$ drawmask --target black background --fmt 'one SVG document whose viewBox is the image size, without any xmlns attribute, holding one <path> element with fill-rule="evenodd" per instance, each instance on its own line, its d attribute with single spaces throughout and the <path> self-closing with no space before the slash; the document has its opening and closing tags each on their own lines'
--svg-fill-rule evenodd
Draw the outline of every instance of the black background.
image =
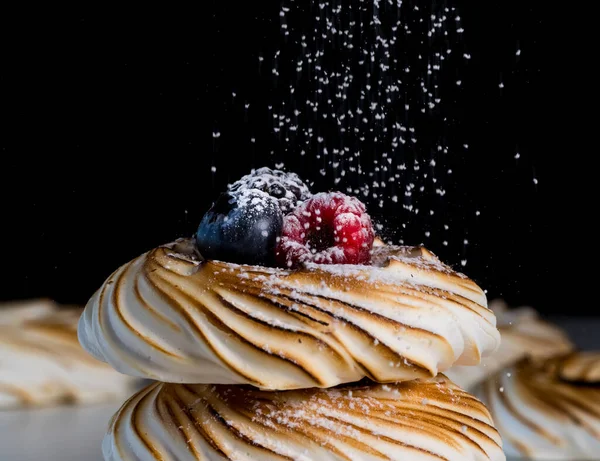
<svg viewBox="0 0 600 461">
<path fill-rule="evenodd" d="M 3 16 L 4 43 L 2 81 L 3 140 L 2 145 L 2 217 L 3 265 L 0 300 L 45 296 L 64 302 L 83 303 L 117 266 L 158 244 L 193 233 L 200 219 L 220 190 L 253 167 L 281 163 L 314 184 L 314 190 L 333 189 L 331 177 L 318 174 L 321 165 L 312 152 L 301 158 L 297 147 L 274 135 L 266 106 L 279 101 L 283 93 L 268 70 L 258 65 L 258 56 L 270 56 L 281 46 L 279 2 L 212 2 L 201 12 L 150 7 L 139 11 L 54 11 L 47 16 Z M 447 73 L 443 129 L 449 144 L 455 147 L 444 160 L 454 174 L 444 179 L 447 192 L 443 199 L 427 190 L 418 198 L 423 209 L 434 209 L 435 215 L 415 214 L 388 200 L 381 209 L 369 200 L 371 215 L 386 226 L 385 236 L 411 244 L 424 244 L 452 266 L 468 274 L 488 290 L 488 298 L 503 297 L 513 304 L 531 304 L 544 313 L 566 312 L 580 315 L 593 312 L 575 285 L 581 271 L 577 257 L 585 258 L 580 232 L 583 223 L 573 221 L 564 197 L 570 175 L 584 169 L 570 161 L 573 153 L 559 151 L 559 127 L 557 102 L 562 92 L 557 78 L 559 67 L 543 2 L 505 1 L 469 2 L 454 1 L 465 29 L 460 45 L 473 56 L 468 65 L 455 61 L 456 70 Z M 363 152 L 367 163 L 377 156 L 376 150 Z M 453 84 L 459 71 L 463 83 L 460 88 Z M 243 102 L 251 102 L 251 111 L 242 110 Z M 457 148 L 468 141 L 469 149 Z"/>
</svg>

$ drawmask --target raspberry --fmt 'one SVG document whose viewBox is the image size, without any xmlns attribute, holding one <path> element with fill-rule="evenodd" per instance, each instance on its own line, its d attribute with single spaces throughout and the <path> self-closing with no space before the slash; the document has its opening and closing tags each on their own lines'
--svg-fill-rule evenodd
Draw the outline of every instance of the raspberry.
<svg viewBox="0 0 600 461">
<path fill-rule="evenodd" d="M 368 264 L 370 260 L 370 253 L 373 246 L 374 234 L 372 223 L 364 204 L 357 199 L 337 192 L 317 194 L 297 207 L 293 212 L 284 217 L 283 231 L 275 254 L 279 265 L 290 268 L 298 267 L 306 263 L 329 264 Z"/>
<path fill-rule="evenodd" d="M 302 202 L 311 197 L 309 189 L 295 173 L 289 173 L 278 170 L 272 170 L 266 167 L 262 167 L 243 177 L 229 186 L 229 192 L 234 195 L 249 189 L 257 189 L 268 194 L 278 201 L 280 209 L 284 214 L 292 211 Z"/>
</svg>

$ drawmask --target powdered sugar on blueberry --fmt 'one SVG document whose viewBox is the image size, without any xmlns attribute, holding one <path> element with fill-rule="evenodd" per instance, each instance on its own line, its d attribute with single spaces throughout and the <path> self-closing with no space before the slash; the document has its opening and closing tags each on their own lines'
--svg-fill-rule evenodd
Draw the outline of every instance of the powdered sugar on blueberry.
<svg viewBox="0 0 600 461">
<path fill-rule="evenodd" d="M 288 173 L 283 171 L 262 167 L 243 177 L 229 186 L 228 190 L 232 195 L 236 195 L 248 190 L 258 190 L 263 192 L 278 200 L 279 206 L 284 214 L 292 211 L 301 203 L 311 197 L 309 189 L 295 173 Z"/>
<path fill-rule="evenodd" d="M 229 194 L 236 198 L 238 208 L 243 209 L 247 209 L 248 213 L 261 213 L 275 205 L 276 207 L 276 200 L 267 193 L 257 189 L 241 189 L 234 193 Z"/>
<path fill-rule="evenodd" d="M 259 190 L 253 189 L 245 189 L 234 194 L 226 193 L 222 194 L 212 207 L 204 216 L 201 222 L 196 235 L 196 243 L 199 251 L 204 258 L 221 260 L 241 264 L 273 265 L 275 248 L 278 239 L 281 234 L 283 216 L 276 199 Z"/>
</svg>

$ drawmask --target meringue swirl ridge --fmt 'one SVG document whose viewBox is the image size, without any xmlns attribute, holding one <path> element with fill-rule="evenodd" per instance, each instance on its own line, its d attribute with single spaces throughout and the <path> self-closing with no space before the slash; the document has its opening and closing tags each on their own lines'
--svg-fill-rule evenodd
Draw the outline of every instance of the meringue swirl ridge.
<svg viewBox="0 0 600 461">
<path fill-rule="evenodd" d="M 229 460 L 293 460 L 354 461 L 407 459 L 434 461 L 504 460 L 500 438 L 493 426 L 487 409 L 477 400 L 440 375 L 436 378 L 389 385 L 375 384 L 368 381 L 329 389 L 310 389 L 276 392 L 262 391 L 245 386 L 231 386 L 155 383 L 128 400 L 113 418 L 103 444 L 104 458 L 109 461 L 161 460 L 165 459 L 218 461 Z"/>
<path fill-rule="evenodd" d="M 393 382 L 433 376 L 455 364 L 475 364 L 498 347 L 499 334 L 482 290 L 471 280 L 451 270 L 425 249 L 406 247 L 383 247 L 376 250 L 374 266 L 318 265 L 295 271 L 201 260 L 194 252 L 191 241 L 183 240 L 156 249 L 137 258 L 117 270 L 91 299 L 80 322 L 79 337 L 85 349 L 123 373 L 169 382 L 233 384 L 250 384 L 263 389 L 290 389 L 310 387 L 327 387 L 368 377 L 379 382 Z"/>
</svg>

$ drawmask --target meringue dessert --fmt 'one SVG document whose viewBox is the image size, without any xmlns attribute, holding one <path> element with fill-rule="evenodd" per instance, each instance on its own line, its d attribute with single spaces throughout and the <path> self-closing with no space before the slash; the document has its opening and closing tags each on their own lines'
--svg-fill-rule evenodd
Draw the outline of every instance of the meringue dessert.
<svg viewBox="0 0 600 461">
<path fill-rule="evenodd" d="M 134 392 L 133 378 L 117 373 L 105 364 L 92 358 L 82 349 L 77 340 L 76 328 L 82 309 L 60 307 L 48 300 L 35 300 L 33 301 L 0 305 L 0 410 L 65 403 L 92 403 L 122 398 Z"/>
<path fill-rule="evenodd" d="M 229 186 L 202 219 L 195 236 L 159 246 L 117 269 L 91 298 L 79 323 L 79 340 L 87 351 L 125 374 L 158 380 L 128 400 L 113 418 L 102 448 L 106 461 L 197 460 L 215 461 L 232 460 L 360 461 L 389 460 L 505 460 L 501 440 L 484 405 L 440 374 L 454 365 L 476 365 L 499 346 L 500 337 L 493 312 L 488 309 L 485 294 L 473 281 L 451 269 L 425 248 L 387 245 L 375 237 L 372 221 L 360 200 L 337 192 L 313 194 L 295 174 L 261 168 Z"/>
<path fill-rule="evenodd" d="M 103 444 L 103 453 L 106 461 L 197 460 L 214 461 L 233 460 L 258 461 L 285 460 L 308 461 L 373 461 L 378 460 L 443 461 L 504 461 L 502 442 L 484 405 L 442 376 L 388 385 L 364 382 L 327 389 L 310 389 L 274 392 L 258 390 L 249 386 L 197 385 L 155 383 L 130 398 L 113 418 Z"/>
<path fill-rule="evenodd" d="M 312 195 L 296 175 L 261 168 L 230 186 L 203 218 L 195 239 L 181 239 L 147 252 L 115 271 L 89 301 L 79 324 L 79 341 L 89 353 L 125 374 L 172 383 L 246 384 L 267 390 L 285 390 L 314 387 L 325 388 L 366 378 L 385 383 L 431 378 L 455 365 L 475 365 L 498 348 L 500 337 L 493 312 L 488 309 L 485 293 L 472 280 L 446 266 L 426 248 L 386 245 L 375 238 L 372 223 L 363 203 L 338 192 Z"/>
<path fill-rule="evenodd" d="M 501 337 L 501 343 L 499 349 L 492 355 L 483 359 L 480 365 L 474 367 L 462 366 L 456 366 L 445 372 L 448 377 L 461 387 L 469 389 L 483 380 L 504 368 L 514 364 L 525 357 L 530 357 L 534 359 L 543 359 L 566 354 L 574 350 L 574 345 L 567 335 L 561 328 L 542 319 L 536 311 L 529 307 L 510 309 L 503 300 L 492 300 L 489 307 L 496 316 L 497 324 Z"/>
<path fill-rule="evenodd" d="M 488 406 L 498 429 L 502 435 L 506 454 L 519 459 L 542 460 L 598 460 L 600 456 L 600 352 L 576 352 L 568 355 L 539 361 L 526 359 L 492 376 L 478 387 L 475 392 Z"/>
</svg>

